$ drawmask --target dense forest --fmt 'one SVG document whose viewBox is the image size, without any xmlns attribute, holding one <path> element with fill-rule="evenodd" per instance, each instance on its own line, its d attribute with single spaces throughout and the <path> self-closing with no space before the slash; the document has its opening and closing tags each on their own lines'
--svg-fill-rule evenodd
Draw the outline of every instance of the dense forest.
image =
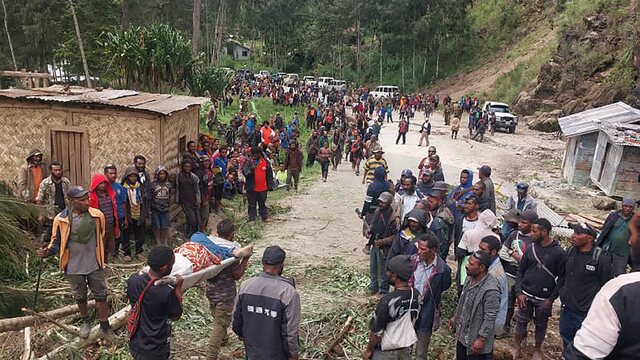
<svg viewBox="0 0 640 360">
<path fill-rule="evenodd" d="M 255 72 L 262 69 L 332 76 L 345 79 L 354 85 L 392 83 L 408 91 L 424 88 L 437 80 L 478 68 L 497 58 L 509 60 L 527 56 L 526 61 L 498 80 L 495 95 L 511 101 L 536 78 L 544 64 L 555 56 L 563 57 L 561 82 L 572 83 L 593 77 L 593 70 L 614 69 L 610 82 L 625 96 L 632 92 L 637 78 L 632 56 L 638 37 L 634 1 L 626 0 L 383 0 L 66 0 L 2 0 L 4 15 L 4 29 L 0 42 L 0 69 L 8 70 L 14 67 L 8 39 L 12 42 L 16 68 L 21 69 L 46 71 L 48 64 L 64 64 L 68 74 L 84 74 L 71 8 L 75 9 L 90 74 L 111 86 L 116 78 L 120 87 L 146 88 L 139 79 L 124 79 L 134 66 L 152 68 L 165 67 L 161 76 L 172 85 L 161 89 L 172 92 L 174 84 L 190 74 L 181 74 L 182 68 L 190 65 L 241 68 L 246 66 Z M 252 60 L 240 63 L 220 54 L 221 45 L 231 37 L 252 48 Z M 592 29 L 585 18 L 599 13 L 606 28 Z M 539 49 L 533 46 L 536 39 L 552 35 L 555 39 Z M 162 47 L 138 49 L 140 43 L 159 43 L 158 36 L 166 40 Z M 595 40 L 588 33 L 602 32 L 604 45 L 593 46 Z M 144 63 L 152 57 L 171 60 L 169 64 Z M 133 46 L 130 40 L 136 37 L 138 42 Z M 155 25 L 152 32 L 145 27 Z"/>
</svg>

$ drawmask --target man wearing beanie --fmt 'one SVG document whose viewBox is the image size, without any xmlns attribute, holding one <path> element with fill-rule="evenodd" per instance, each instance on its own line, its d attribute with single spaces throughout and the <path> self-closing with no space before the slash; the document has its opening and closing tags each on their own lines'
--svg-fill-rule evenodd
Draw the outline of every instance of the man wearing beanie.
<svg viewBox="0 0 640 360">
<path fill-rule="evenodd" d="M 455 334 L 457 342 L 456 349 L 456 359 L 461 360 L 472 359 L 477 360 L 492 359 L 496 317 L 500 308 L 500 289 L 498 281 L 488 273 L 492 260 L 490 255 L 482 251 L 476 251 L 470 256 L 466 265 L 467 277 L 459 299 L 455 315 L 449 320 L 449 327 Z"/>
<path fill-rule="evenodd" d="M 394 285 L 394 291 L 383 296 L 380 301 L 370 322 L 370 331 L 368 344 L 363 357 L 365 360 L 372 359 L 388 359 L 411 360 L 411 347 L 417 340 L 413 325 L 399 333 L 393 331 L 398 329 L 390 324 L 399 321 L 406 313 L 414 323 L 419 313 L 420 292 L 407 284 L 413 273 L 413 264 L 409 255 L 398 255 L 388 261 L 387 266 L 386 276 L 390 284 Z M 400 340 L 394 342 L 390 339 Z"/>
<path fill-rule="evenodd" d="M 140 311 L 137 330 L 130 337 L 129 348 L 134 360 L 168 359 L 170 354 L 169 340 L 171 336 L 171 326 L 168 320 L 176 321 L 182 316 L 182 286 L 183 280 L 180 276 L 176 275 L 177 280 L 173 286 L 168 284 L 155 285 L 155 280 L 171 274 L 175 259 L 174 252 L 167 246 L 156 246 L 149 252 L 147 261 L 150 268 L 148 273 L 140 274 L 136 273 L 132 275 L 127 282 L 127 297 L 132 306 L 139 302 Z"/>
<path fill-rule="evenodd" d="M 300 298 L 292 280 L 282 276 L 286 254 L 284 250 L 278 245 L 270 245 L 265 250 L 262 258 L 263 272 L 242 283 L 235 304 L 232 327 L 233 331 L 244 343 L 247 360 L 298 359 L 298 337 L 301 313 Z"/>
<path fill-rule="evenodd" d="M 623 198 L 622 203 L 622 209 L 611 213 L 606 219 L 601 232 L 596 241 L 597 245 L 611 254 L 613 259 L 614 276 L 625 274 L 630 253 L 629 240 L 631 234 L 628 225 L 633 214 L 636 202 L 634 198 Z"/>
</svg>

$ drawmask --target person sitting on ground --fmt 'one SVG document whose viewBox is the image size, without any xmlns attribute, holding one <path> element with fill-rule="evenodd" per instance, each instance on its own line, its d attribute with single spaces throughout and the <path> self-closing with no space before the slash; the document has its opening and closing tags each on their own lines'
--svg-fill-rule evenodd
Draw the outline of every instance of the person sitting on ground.
<svg viewBox="0 0 640 360">
<path fill-rule="evenodd" d="M 129 346 L 132 357 L 137 360 L 169 359 L 170 353 L 171 321 L 178 321 L 183 313 L 182 300 L 182 287 L 183 281 L 180 276 L 176 276 L 176 281 L 173 285 L 167 284 L 155 284 L 155 280 L 170 274 L 172 270 L 175 260 L 174 252 L 166 246 L 156 246 L 149 251 L 148 262 L 150 269 L 148 273 L 135 273 L 127 280 L 127 298 L 132 306 L 141 301 L 137 329 L 130 337 Z"/>
<path fill-rule="evenodd" d="M 287 179 L 288 173 L 286 169 L 284 164 L 280 164 L 278 170 L 275 175 L 275 184 L 278 189 L 287 187 Z"/>
<path fill-rule="evenodd" d="M 408 316 L 412 323 L 417 319 L 419 312 L 419 300 L 421 296 L 419 291 L 408 285 L 408 281 L 412 274 L 413 265 L 409 256 L 399 255 L 387 263 L 386 275 L 394 287 L 394 291 L 383 296 L 377 306 L 369 325 L 370 330 L 368 344 L 363 356 L 363 360 L 378 359 L 398 359 L 407 360 L 411 358 L 412 345 L 416 342 L 416 335 L 413 328 L 407 329 L 408 333 L 403 332 L 393 333 L 390 324 L 401 320 L 404 316 Z"/>
</svg>

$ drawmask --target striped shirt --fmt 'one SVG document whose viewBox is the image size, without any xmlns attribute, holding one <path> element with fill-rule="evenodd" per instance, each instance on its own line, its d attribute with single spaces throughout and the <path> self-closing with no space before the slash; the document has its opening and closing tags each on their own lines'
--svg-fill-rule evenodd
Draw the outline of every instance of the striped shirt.
<svg viewBox="0 0 640 360">
<path fill-rule="evenodd" d="M 366 183 L 368 184 L 374 181 L 374 172 L 377 167 L 382 166 L 384 167 L 387 173 L 388 173 L 388 166 L 386 161 L 383 157 L 379 160 L 376 159 L 374 155 L 365 162 L 364 166 L 364 170 L 366 174 Z"/>
</svg>

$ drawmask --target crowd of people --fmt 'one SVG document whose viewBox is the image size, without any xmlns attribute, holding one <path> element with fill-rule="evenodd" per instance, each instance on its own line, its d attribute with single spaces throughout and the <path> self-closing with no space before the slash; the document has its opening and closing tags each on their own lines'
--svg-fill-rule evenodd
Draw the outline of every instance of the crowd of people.
<svg viewBox="0 0 640 360">
<path fill-rule="evenodd" d="M 434 146 L 429 146 L 429 155 L 418 164 L 419 184 L 411 169 L 404 169 L 395 184 L 381 165 L 375 169 L 360 214 L 364 221 L 365 251 L 370 257 L 370 278 L 369 293 L 381 298 L 370 324 L 370 337 L 364 359 L 426 359 L 432 334 L 441 327 L 442 306 L 455 306 L 456 310 L 448 324 L 456 339 L 456 359 L 492 359 L 494 339 L 513 338 L 512 355 L 515 360 L 522 355 L 527 336 L 527 324 L 534 322 L 532 359 L 543 359 L 542 349 L 554 303 L 560 298 L 559 329 L 563 344 L 563 359 L 631 358 L 637 346 L 630 340 L 635 322 L 620 301 L 630 301 L 639 289 L 635 273 L 625 275 L 629 263 L 635 271 L 640 263 L 640 248 L 636 241 L 640 225 L 640 211 L 634 215 L 636 200 L 629 198 L 622 199 L 622 209 L 608 216 L 601 233 L 586 223 L 569 224 L 573 234 L 565 249 L 552 235 L 554 224 L 537 213 L 536 200 L 528 194 L 529 186 L 525 183 L 517 183 L 516 190 L 501 207 L 505 211 L 501 227 L 496 215 L 497 203 L 491 167 L 485 164 L 476 170 L 468 169 L 460 171 L 459 184 L 450 188 L 444 181 L 440 159 Z M 456 304 L 445 304 L 444 293 L 454 284 Z M 606 333 L 598 333 L 597 321 L 606 322 Z M 474 173 L 479 180 L 474 183 Z M 604 316 L 614 317 L 605 321 Z"/>
<path fill-rule="evenodd" d="M 19 195 L 26 201 L 41 205 L 44 214 L 39 219 L 49 234 L 50 243 L 37 251 L 40 257 L 59 255 L 59 268 L 66 275 L 83 320 L 79 335 L 88 338 L 92 323 L 87 306 L 88 289 L 96 301 L 101 337 L 109 340 L 113 335 L 108 319 L 106 265 L 124 254 L 123 261 L 146 261 L 150 267 L 147 273 L 131 275 L 126 294 L 135 311 L 130 319 L 130 347 L 134 359 L 160 359 L 169 358 L 170 323 L 182 315 L 182 281 L 179 273 L 173 284 L 156 284 L 157 280 L 173 273 L 186 258 L 192 272 L 234 257 L 240 260 L 207 283 L 206 291 L 214 321 L 208 356 L 217 360 L 229 327 L 243 340 L 248 359 L 297 359 L 301 307 L 294 281 L 283 276 L 286 252 L 278 246 L 267 246 L 262 257 L 263 272 L 243 282 L 238 291 L 235 285 L 246 269 L 254 247 L 224 247 L 208 240 L 206 233 L 210 212 L 221 212 L 223 198 L 246 197 L 248 221 L 268 220 L 267 195 L 272 190 L 298 191 L 301 171 L 319 162 L 323 181 L 342 164 L 342 157 L 367 187 L 363 205 L 357 211 L 363 221 L 364 251 L 369 257 L 369 294 L 380 299 L 370 323 L 370 333 L 364 359 L 427 359 L 432 335 L 441 328 L 444 305 L 457 308 L 447 327 L 456 335 L 456 359 L 492 359 L 494 339 L 513 337 L 513 359 L 520 357 L 526 339 L 528 323 L 535 323 L 533 359 L 542 359 L 542 348 L 554 303 L 560 298 L 560 331 L 565 359 L 630 358 L 638 348 L 631 333 L 638 317 L 624 303 L 634 301 L 636 274 L 625 275 L 628 265 L 640 265 L 640 248 L 636 247 L 640 215 L 634 215 L 636 200 L 624 198 L 621 211 L 610 214 L 601 233 L 586 224 L 572 224 L 571 245 L 565 249 L 552 236 L 553 224 L 539 215 L 527 183 L 519 183 L 504 205 L 503 224 L 498 223 L 498 204 L 490 165 L 460 171 L 458 185 L 446 184 L 440 156 L 430 142 L 430 114 L 442 103 L 446 122 L 456 139 L 463 111 L 469 111 L 470 136 L 481 140 L 491 119 L 478 118 L 478 98 L 463 97 L 457 104 L 447 97 L 421 95 L 374 99 L 365 88 L 347 94 L 326 91 L 302 84 L 286 87 L 277 81 L 236 78 L 231 91 L 240 96 L 240 109 L 227 125 L 218 120 L 215 108 L 209 112 L 209 133 L 187 143 L 175 173 L 160 165 L 149 175 L 145 157 L 137 154 L 119 178 L 117 165 L 105 164 L 102 173 L 93 175 L 89 190 L 70 183 L 58 161 L 43 165 L 43 153 L 37 149 L 28 154 L 20 176 Z M 426 119 L 421 126 L 419 147 L 426 139 L 427 154 L 414 169 L 404 169 L 394 183 L 379 139 L 382 129 L 397 120 L 398 142 L 405 144 L 410 122 L 417 111 L 424 111 Z M 260 123 L 257 114 L 247 111 L 246 99 L 268 95 L 277 105 L 305 105 L 306 111 L 287 120 L 278 112 Z M 185 217 L 184 242 L 174 249 L 170 247 L 171 207 L 177 203 Z M 217 238 L 232 242 L 236 231 L 232 222 L 223 219 L 216 227 Z M 156 246 L 144 256 L 148 219 Z M 306 140 L 301 137 L 306 128 L 311 133 Z M 455 296 L 444 296 L 452 286 Z M 349 105 L 353 116 L 346 117 Z"/>
</svg>

